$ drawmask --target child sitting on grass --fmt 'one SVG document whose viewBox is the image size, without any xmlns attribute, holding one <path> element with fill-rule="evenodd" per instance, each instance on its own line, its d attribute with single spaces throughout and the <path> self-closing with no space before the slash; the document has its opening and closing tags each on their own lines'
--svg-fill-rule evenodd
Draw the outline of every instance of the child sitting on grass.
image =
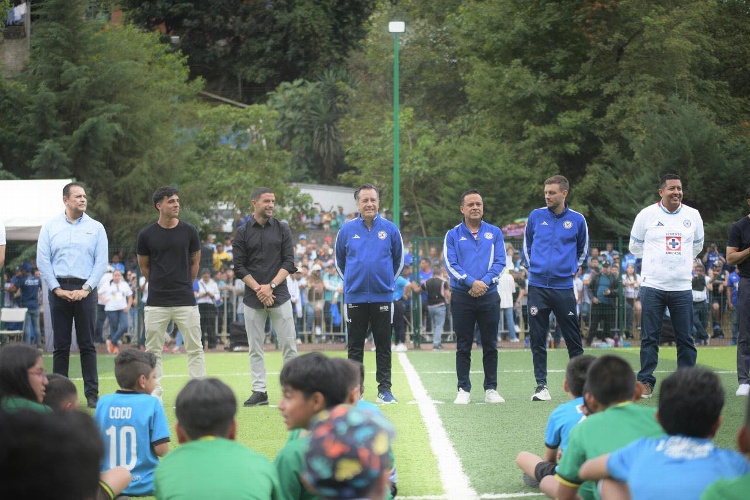
<svg viewBox="0 0 750 500">
<path fill-rule="evenodd" d="M 66 376 L 59 374 L 47 374 L 48 383 L 43 403 L 51 408 L 56 412 L 76 410 L 79 406 L 78 395 L 75 384 Z"/>
<path fill-rule="evenodd" d="M 161 457 L 167 453 L 170 439 L 168 424 L 164 410 L 160 401 L 150 395 L 156 384 L 155 375 L 156 357 L 151 353 L 134 349 L 128 349 L 120 352 L 115 359 L 115 377 L 120 388 L 117 392 L 100 398 L 95 411 L 95 416 L 105 447 L 105 459 L 101 467 L 102 472 L 121 466 L 129 470 L 133 479 L 123 493 L 132 496 L 145 496 L 153 494 L 153 475 Z"/>
<path fill-rule="evenodd" d="M 559 460 L 558 455 L 563 453 L 566 447 L 570 430 L 577 424 L 586 418 L 583 396 L 584 387 L 588 370 L 590 366 L 596 358 L 590 355 L 579 355 L 570 360 L 567 367 L 563 388 L 570 396 L 570 400 L 560 405 L 550 414 L 545 433 L 545 454 L 543 458 L 528 451 L 521 451 L 516 458 L 516 463 L 523 472 L 523 480 L 526 485 L 532 487 L 538 487 L 541 480 L 546 476 L 554 475 Z"/>
<path fill-rule="evenodd" d="M 180 446 L 168 454 L 158 466 L 155 476 L 155 496 L 159 499 L 201 500 L 206 499 L 239 499 L 278 500 L 287 498 L 280 488 L 276 471 L 267 458 L 236 442 L 237 424 L 235 417 L 237 409 L 237 400 L 231 389 L 218 379 L 191 379 L 178 394 L 175 406 L 177 422 L 175 429 Z"/>
<path fill-rule="evenodd" d="M 349 395 L 345 403 L 363 411 L 382 415 L 380 408 L 374 403 L 364 400 L 363 396 L 365 388 L 364 384 L 365 372 L 364 364 L 358 361 L 344 358 L 332 358 L 331 361 L 335 364 L 339 365 L 341 370 L 349 381 Z M 392 450 L 389 457 L 393 466 L 389 474 L 390 488 L 390 494 L 385 496 L 386 500 L 390 500 L 396 497 L 397 493 L 397 472 L 395 462 L 395 456 Z"/>
<path fill-rule="evenodd" d="M 701 500 L 745 500 L 750 497 L 750 474 L 746 474 L 733 479 L 720 479 L 708 486 L 701 496 Z M 737 436 L 738 449 L 750 459 L 750 398 L 748 400 L 744 425 L 739 430 Z"/>
<path fill-rule="evenodd" d="M 53 412 L 49 407 L 43 404 L 44 397 L 48 380 L 43 361 L 42 355 L 33 347 L 23 344 L 11 344 L 0 348 L 0 411 L 12 412 L 28 410 L 46 413 Z"/>
<path fill-rule="evenodd" d="M 345 402 L 349 393 L 350 379 L 336 363 L 319 352 L 312 352 L 293 359 L 285 364 L 280 375 L 282 396 L 278 406 L 288 430 L 292 431 L 287 442 L 277 455 L 274 462 L 285 498 L 289 500 L 296 499 L 314 499 L 318 497 L 305 489 L 299 478 L 304 468 L 304 455 L 309 443 L 309 436 L 307 432 L 315 416 L 323 411 Z"/>
<path fill-rule="evenodd" d="M 66 376 L 59 374 L 49 374 L 44 403 L 57 413 L 72 412 L 77 410 L 79 406 L 77 389 L 74 383 Z M 132 479 L 130 472 L 124 467 L 115 467 L 100 473 L 99 484 L 95 500 L 112 500 L 117 497 L 122 498 L 121 494 L 128 486 Z"/>
<path fill-rule="evenodd" d="M 620 498 L 654 499 L 677 498 L 682 500 L 697 499 L 710 483 L 720 478 L 729 479 L 747 473 L 749 469 L 747 460 L 737 452 L 715 447 L 712 441 L 721 423 L 721 412 L 724 405 L 724 391 L 718 376 L 710 370 L 700 367 L 688 367 L 678 370 L 662 381 L 659 396 L 657 418 L 668 435 L 660 438 L 641 438 L 618 450 L 585 462 L 580 469 L 579 476 L 586 481 L 612 478 L 618 481 L 609 487 L 618 489 Z"/>
<path fill-rule="evenodd" d="M 636 381 L 635 374 L 628 362 L 616 355 L 603 355 L 592 363 L 588 371 L 584 395 L 587 408 L 593 413 L 569 432 L 568 444 L 557 468 L 556 476 L 545 476 L 539 486 L 549 495 L 564 500 L 576 499 L 576 494 L 585 499 L 597 498 L 595 483 L 583 480 L 579 475 L 580 466 L 587 460 L 618 449 L 641 437 L 656 437 L 664 435 L 664 431 L 656 420 L 655 409 L 638 405 L 632 402 L 640 398 L 640 393 L 636 393 Z M 557 481 L 557 485 L 548 483 Z"/>
<path fill-rule="evenodd" d="M 340 405 L 330 411 L 326 418 L 316 423 L 311 431 L 309 446 L 305 454 L 305 466 L 302 479 L 324 499 L 360 499 L 383 500 L 389 493 L 389 472 L 392 467 L 391 442 L 394 436 L 393 426 L 383 416 L 346 405 Z"/>
</svg>

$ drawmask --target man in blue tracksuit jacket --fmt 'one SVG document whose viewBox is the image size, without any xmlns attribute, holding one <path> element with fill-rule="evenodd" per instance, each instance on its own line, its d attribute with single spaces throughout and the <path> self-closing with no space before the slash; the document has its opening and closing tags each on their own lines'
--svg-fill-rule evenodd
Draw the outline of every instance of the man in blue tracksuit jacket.
<svg viewBox="0 0 750 500">
<path fill-rule="evenodd" d="M 523 249 L 524 264 L 529 269 L 528 290 L 528 318 L 535 378 L 537 386 L 531 401 L 547 401 L 551 399 L 547 386 L 547 356 L 546 346 L 550 312 L 554 313 L 563 335 L 570 358 L 583 353 L 574 288 L 574 278 L 588 251 L 588 233 L 586 221 L 583 215 L 570 209 L 565 199 L 569 190 L 569 182 L 565 177 L 558 175 L 545 180 L 544 187 L 546 207 L 533 210 L 529 215 L 525 231 Z"/>
<path fill-rule="evenodd" d="M 338 234 L 335 243 L 335 263 L 337 271 L 344 281 L 344 299 L 346 306 L 348 329 L 348 358 L 363 363 L 364 343 L 368 333 L 368 326 L 372 329 L 376 350 L 376 378 L 378 385 L 377 401 L 385 404 L 398 402 L 391 392 L 391 340 L 392 304 L 395 279 L 401 273 L 404 263 L 402 237 L 396 225 L 378 215 L 379 201 L 379 191 L 371 184 L 364 184 L 355 191 L 359 214 L 357 218 L 344 224 Z"/>
<path fill-rule="evenodd" d="M 506 256 L 502 231 L 497 227 L 483 221 L 483 202 L 478 190 L 469 190 L 462 194 L 460 207 L 464 218 L 463 222 L 447 232 L 444 243 L 444 260 L 450 277 L 451 295 L 451 309 L 457 342 L 456 363 L 458 393 L 454 404 L 468 404 L 470 400 L 471 383 L 470 379 L 471 351 L 473 342 L 475 325 L 479 325 L 483 356 L 485 403 L 499 403 L 505 400 L 497 393 L 497 329 L 500 312 L 500 300 L 497 290 L 497 281 L 505 266 Z"/>
</svg>

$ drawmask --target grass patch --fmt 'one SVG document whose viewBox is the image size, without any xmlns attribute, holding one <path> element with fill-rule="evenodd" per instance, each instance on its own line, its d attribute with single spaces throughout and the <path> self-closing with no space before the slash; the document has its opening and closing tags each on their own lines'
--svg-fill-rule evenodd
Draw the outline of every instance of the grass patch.
<svg viewBox="0 0 750 500">
<path fill-rule="evenodd" d="M 542 453 L 544 430 L 549 412 L 568 398 L 562 389 L 565 367 L 569 359 L 565 350 L 551 350 L 548 354 L 548 383 L 553 399 L 550 403 L 529 401 L 535 387 L 530 350 L 499 350 L 498 390 L 507 403 L 492 405 L 483 403 L 481 351 L 474 350 L 472 357 L 472 404 L 464 406 L 452 405 L 456 393 L 455 352 L 409 351 L 407 355 L 417 372 L 429 396 L 434 400 L 439 416 L 473 489 L 480 495 L 528 495 L 539 491 L 524 486 L 514 460 L 520 450 Z M 382 412 L 395 423 L 398 435 L 394 444 L 399 481 L 399 496 L 414 497 L 445 495 L 427 430 L 398 358 L 393 355 L 393 391 L 400 404 L 381 406 Z M 235 391 L 240 407 L 238 411 L 238 440 L 272 460 L 288 438 L 277 407 L 280 396 L 278 377 L 281 366 L 281 354 L 274 351 L 266 354 L 269 399 L 272 406 L 245 408 L 240 405 L 251 393 L 248 353 L 207 353 L 206 360 L 209 375 L 221 379 Z M 716 438 L 717 445 L 734 449 L 736 432 L 744 418 L 746 399 L 736 397 L 736 350 L 732 347 L 711 347 L 699 349 L 698 362 L 718 372 L 727 393 L 723 424 Z M 188 380 L 186 355 L 164 354 L 164 406 L 172 430 L 175 422 L 174 403 L 177 393 Z M 98 355 L 100 394 L 109 394 L 117 389 L 113 371 L 113 355 Z M 661 349 L 656 376 L 659 381 L 676 368 L 676 354 L 674 346 Z M 372 401 L 376 398 L 375 355 L 369 351 L 364 354 L 367 369 L 365 398 Z M 637 348 L 593 349 L 586 352 L 596 355 L 615 353 L 627 359 L 637 372 L 639 365 L 639 352 Z M 71 355 L 70 374 L 78 387 L 82 403 L 83 396 L 79 357 Z M 655 407 L 658 400 L 652 399 L 637 403 Z M 330 356 L 346 356 L 345 351 L 325 352 Z M 46 354 L 45 365 L 51 372 L 52 358 Z"/>
</svg>

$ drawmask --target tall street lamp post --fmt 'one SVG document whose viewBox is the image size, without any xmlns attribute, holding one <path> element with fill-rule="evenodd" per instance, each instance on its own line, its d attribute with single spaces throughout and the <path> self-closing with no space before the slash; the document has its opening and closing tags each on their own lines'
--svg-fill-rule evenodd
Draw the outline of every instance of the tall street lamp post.
<svg viewBox="0 0 750 500">
<path fill-rule="evenodd" d="M 399 34 L 405 32 L 405 23 L 400 21 L 391 21 L 388 26 L 389 32 L 393 33 L 394 37 L 394 90 L 393 94 L 394 110 L 394 155 L 393 178 L 393 222 L 398 228 L 400 225 L 400 179 L 399 146 Z"/>
</svg>

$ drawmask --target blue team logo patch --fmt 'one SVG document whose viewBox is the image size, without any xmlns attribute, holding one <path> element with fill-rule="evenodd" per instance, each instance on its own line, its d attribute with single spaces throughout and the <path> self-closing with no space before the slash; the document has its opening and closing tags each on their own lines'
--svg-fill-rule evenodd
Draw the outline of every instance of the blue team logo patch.
<svg viewBox="0 0 750 500">
<path fill-rule="evenodd" d="M 486 232 L 484 235 L 485 239 L 492 240 L 494 236 L 493 235 L 491 232 Z"/>
<path fill-rule="evenodd" d="M 683 226 L 687 228 L 690 228 L 692 224 L 690 220 L 687 219 L 683 221 Z"/>
<path fill-rule="evenodd" d="M 378 238 L 382 240 L 386 239 L 387 235 L 388 234 L 384 231 L 379 231 L 378 234 Z"/>
<path fill-rule="evenodd" d="M 567 220 L 565 222 L 564 220 L 563 227 L 566 229 L 570 229 L 572 228 L 573 224 L 571 221 Z"/>
</svg>

